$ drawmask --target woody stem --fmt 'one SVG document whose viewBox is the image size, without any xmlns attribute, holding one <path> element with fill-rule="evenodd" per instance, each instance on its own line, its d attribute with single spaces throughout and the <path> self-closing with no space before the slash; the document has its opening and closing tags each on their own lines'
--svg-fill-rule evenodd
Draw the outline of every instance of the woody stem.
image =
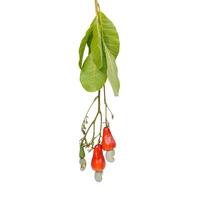
<svg viewBox="0 0 200 200">
<path fill-rule="evenodd" d="M 100 7 L 98 1 L 99 0 L 95 0 L 95 9 L 97 16 L 99 12 L 100 11 Z"/>
<path fill-rule="evenodd" d="M 109 126 L 107 116 L 107 106 L 106 95 L 105 84 L 103 89 L 104 93 L 104 98 L 105 112 L 105 119 L 106 127 L 108 127 Z"/>
</svg>

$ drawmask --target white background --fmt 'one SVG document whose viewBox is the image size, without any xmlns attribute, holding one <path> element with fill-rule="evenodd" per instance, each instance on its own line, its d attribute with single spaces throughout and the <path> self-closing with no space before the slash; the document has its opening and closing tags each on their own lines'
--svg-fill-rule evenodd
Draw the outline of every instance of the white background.
<svg viewBox="0 0 200 200">
<path fill-rule="evenodd" d="M 116 162 L 106 166 L 102 183 L 95 183 L 93 176 L 93 172 L 90 168 L 90 154 L 88 158 L 88 169 L 84 172 L 80 172 L 78 160 L 78 142 L 81 135 L 80 128 L 81 121 L 94 95 L 86 92 L 81 86 L 79 81 L 78 50 L 80 41 L 95 14 L 93 0 L 0 0 L 0 200 L 28 200 L 105 199 L 168 200 L 200 200 L 200 56 L 200 7 L 199 0 L 169 0 L 165 1 L 155 0 L 130 1 L 126 0 L 100 0 L 101 8 L 116 25 L 121 39 L 121 50 L 117 61 L 121 83 L 120 97 L 115 98 L 108 85 L 108 101 L 115 115 L 115 119 L 111 124 L 113 134 L 117 142 Z"/>
</svg>

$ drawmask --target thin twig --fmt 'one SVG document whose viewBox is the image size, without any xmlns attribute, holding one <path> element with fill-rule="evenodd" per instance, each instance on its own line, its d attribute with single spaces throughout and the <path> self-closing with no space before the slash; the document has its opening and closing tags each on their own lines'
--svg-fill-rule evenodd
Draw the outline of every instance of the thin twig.
<svg viewBox="0 0 200 200">
<path fill-rule="evenodd" d="M 98 94 L 98 96 L 96 96 L 89 108 L 86 114 L 81 127 L 81 130 L 84 136 L 83 137 L 80 141 L 83 145 L 85 147 L 89 148 L 91 146 L 92 149 L 94 146 L 94 140 L 98 137 L 99 137 L 98 142 L 100 143 L 101 138 L 102 126 L 102 120 L 101 103 L 101 94 L 99 89 Z M 97 99 L 98 101 L 98 107 L 97 112 L 94 118 L 90 124 L 86 130 L 85 124 L 86 126 L 86 121 L 88 117 L 88 114 L 90 110 L 94 104 Z M 100 115 L 100 129 L 98 135 L 96 135 L 96 131 L 95 129 L 97 120 Z M 87 136 L 89 132 L 92 127 L 93 127 L 93 134 L 91 139 L 89 143 L 87 140 Z"/>
<path fill-rule="evenodd" d="M 105 84 L 103 89 L 104 91 L 104 98 L 105 112 L 105 121 L 107 127 L 108 125 L 107 112 L 107 108 L 106 95 Z"/>
</svg>

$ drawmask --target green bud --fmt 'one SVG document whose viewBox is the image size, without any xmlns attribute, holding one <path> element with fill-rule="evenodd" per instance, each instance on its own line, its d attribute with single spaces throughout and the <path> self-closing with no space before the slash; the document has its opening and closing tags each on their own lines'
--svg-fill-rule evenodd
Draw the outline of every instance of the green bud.
<svg viewBox="0 0 200 200">
<path fill-rule="evenodd" d="M 84 148 L 81 144 L 80 147 L 79 157 L 82 159 L 85 157 L 85 153 Z"/>
</svg>

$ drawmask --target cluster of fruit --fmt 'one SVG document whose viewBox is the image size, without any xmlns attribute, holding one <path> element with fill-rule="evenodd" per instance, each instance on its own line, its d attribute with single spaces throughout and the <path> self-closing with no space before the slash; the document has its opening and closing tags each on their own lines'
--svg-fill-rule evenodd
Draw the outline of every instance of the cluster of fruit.
<svg viewBox="0 0 200 200">
<path fill-rule="evenodd" d="M 115 153 L 114 148 L 116 147 L 116 143 L 112 135 L 109 127 L 106 127 L 103 129 L 102 142 L 96 145 L 95 146 L 93 150 L 93 155 L 91 163 L 92 168 L 95 172 L 95 179 L 97 182 L 101 182 L 102 180 L 103 171 L 105 167 L 106 164 L 103 152 L 103 150 L 106 151 L 105 157 L 108 162 L 114 162 L 115 159 L 114 158 Z M 86 164 L 84 148 L 81 147 L 79 157 L 80 155 L 80 160 L 81 170 L 83 170 L 86 168 Z"/>
</svg>

